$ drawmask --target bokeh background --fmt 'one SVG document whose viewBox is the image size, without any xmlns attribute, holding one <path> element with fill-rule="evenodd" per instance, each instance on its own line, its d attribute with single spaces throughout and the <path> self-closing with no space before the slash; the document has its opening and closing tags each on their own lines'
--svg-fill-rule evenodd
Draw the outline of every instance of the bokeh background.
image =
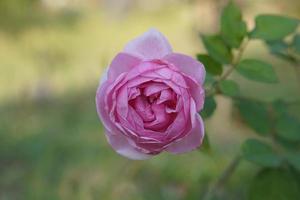
<svg viewBox="0 0 300 200">
<path fill-rule="evenodd" d="M 153 27 L 161 31 L 169 40 L 175 51 L 193 56 L 205 50 L 199 38 L 199 33 L 212 33 L 217 31 L 220 12 L 226 1 L 221 0 L 0 0 L 0 200 L 29 199 L 75 199 L 132 200 L 155 199 L 160 200 L 201 199 L 209 184 L 216 179 L 227 164 L 238 153 L 242 141 L 253 133 L 236 116 L 230 99 L 218 97 L 218 106 L 214 116 L 206 121 L 206 129 L 209 134 L 212 150 L 207 155 L 197 151 L 182 155 L 163 154 L 146 161 L 131 161 L 116 154 L 108 144 L 103 133 L 103 129 L 95 110 L 95 92 L 102 73 L 117 52 L 121 51 L 126 42 Z M 274 65 L 280 80 L 279 84 L 271 85 L 255 83 L 244 79 L 235 73 L 231 77 L 240 83 L 242 93 L 265 100 L 272 100 L 282 96 L 289 101 L 299 98 L 300 83 L 293 68 L 286 63 L 269 55 L 265 46 L 259 41 L 255 41 L 247 48 L 245 56 L 262 57 L 269 60 Z M 238 0 L 238 4 L 241 8 L 249 30 L 254 26 L 254 16 L 261 13 L 277 13 L 300 18 L 300 0 Z M 244 199 L 247 186 L 258 169 L 256 165 L 243 161 L 225 187 L 226 199 Z M 299 115 L 300 108 L 295 107 L 294 113 Z"/>
</svg>

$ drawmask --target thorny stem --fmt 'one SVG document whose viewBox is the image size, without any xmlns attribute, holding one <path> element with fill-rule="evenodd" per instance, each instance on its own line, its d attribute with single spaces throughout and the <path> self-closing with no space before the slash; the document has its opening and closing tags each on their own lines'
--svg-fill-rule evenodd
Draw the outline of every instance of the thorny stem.
<svg viewBox="0 0 300 200">
<path fill-rule="evenodd" d="M 229 164 L 225 169 L 223 172 L 214 184 L 211 185 L 211 186 L 205 195 L 203 199 L 204 200 L 208 200 L 213 199 L 211 198 L 220 191 L 220 190 L 228 180 L 234 172 L 239 164 L 241 160 L 241 155 L 237 155 Z"/>
</svg>

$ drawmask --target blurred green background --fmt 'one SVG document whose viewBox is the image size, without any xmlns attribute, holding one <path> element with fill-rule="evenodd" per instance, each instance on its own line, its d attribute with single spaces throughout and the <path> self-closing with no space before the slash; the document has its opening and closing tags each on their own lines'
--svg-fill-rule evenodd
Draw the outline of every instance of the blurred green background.
<svg viewBox="0 0 300 200">
<path fill-rule="evenodd" d="M 111 200 L 120 199 L 125 200 L 160 199 L 164 200 L 191 199 L 201 199 L 209 184 L 216 179 L 227 164 L 240 148 L 241 141 L 253 134 L 251 130 L 245 127 L 235 114 L 230 99 L 218 97 L 218 107 L 214 116 L 205 122 L 213 149 L 208 155 L 196 151 L 183 155 L 176 156 L 165 153 L 145 161 L 131 161 L 116 154 L 107 143 L 95 109 L 95 93 L 101 74 L 117 52 L 121 51 L 126 42 L 153 27 L 161 31 L 169 40 L 175 51 L 193 56 L 205 50 L 199 38 L 199 32 L 212 33 L 217 30 L 220 11 L 227 1 L 218 0 L 61 0 L 0 0 L 0 200 L 27 199 L 96 199 Z M 275 66 L 281 83 L 273 85 L 260 84 L 245 80 L 237 74 L 233 73 L 232 78 L 240 82 L 242 93 L 267 100 L 272 100 L 282 96 L 289 100 L 298 99 L 300 86 L 293 68 L 286 63 L 269 55 L 262 42 L 252 42 L 245 55 L 267 58 Z M 238 4 L 241 8 L 250 30 L 253 26 L 253 17 L 260 13 L 277 13 L 300 18 L 300 2 L 296 0 L 238 0 Z M 256 165 L 243 161 L 236 173 L 227 184 L 224 199 L 244 199 L 247 186 L 258 169 Z M 295 108 L 293 112 L 299 115 L 300 108 Z"/>
</svg>

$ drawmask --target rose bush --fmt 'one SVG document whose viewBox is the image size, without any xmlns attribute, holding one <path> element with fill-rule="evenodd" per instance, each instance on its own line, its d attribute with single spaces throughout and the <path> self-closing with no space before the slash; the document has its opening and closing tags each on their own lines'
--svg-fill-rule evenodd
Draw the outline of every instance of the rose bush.
<svg viewBox="0 0 300 200">
<path fill-rule="evenodd" d="M 99 116 L 104 126 L 107 139 L 116 152 L 131 159 L 146 159 L 163 151 L 166 151 L 174 154 L 187 152 L 196 148 L 201 145 L 204 135 L 204 127 L 203 122 L 198 113 L 202 108 L 204 103 L 204 90 L 202 85 L 205 78 L 205 70 L 203 65 L 199 62 L 188 56 L 177 53 L 173 53 L 170 45 L 165 37 L 158 31 L 152 29 L 141 36 L 133 40 L 126 45 L 123 51 L 114 58 L 102 79 L 96 95 L 96 105 Z"/>
</svg>

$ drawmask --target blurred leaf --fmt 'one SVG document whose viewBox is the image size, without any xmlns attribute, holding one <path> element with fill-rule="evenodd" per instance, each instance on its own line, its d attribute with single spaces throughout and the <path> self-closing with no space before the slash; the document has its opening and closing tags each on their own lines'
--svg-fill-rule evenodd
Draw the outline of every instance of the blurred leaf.
<svg viewBox="0 0 300 200">
<path fill-rule="evenodd" d="M 300 155 L 299 157 L 300 153 L 298 152 L 290 152 L 285 155 L 285 156 L 288 162 L 296 169 L 300 171 Z"/>
<path fill-rule="evenodd" d="M 215 80 L 213 76 L 214 75 L 209 74 L 211 73 L 206 73 L 204 85 L 205 83 L 205 86 L 209 86 L 215 82 Z"/>
<path fill-rule="evenodd" d="M 209 73 L 213 75 L 221 75 L 223 70 L 221 64 L 217 62 L 208 55 L 202 54 L 198 54 L 197 57 L 198 60 L 204 64 L 205 68 L 207 71 Z"/>
<path fill-rule="evenodd" d="M 241 115 L 242 119 L 254 130 L 259 134 L 262 135 L 266 135 L 270 133 L 271 127 L 268 113 L 267 106 L 264 104 L 256 102 L 243 100 L 237 102 L 237 106 Z"/>
<path fill-rule="evenodd" d="M 219 87 L 220 89 L 223 94 L 229 96 L 234 96 L 238 95 L 239 91 L 239 87 L 237 83 L 231 80 L 222 80 L 221 82 L 220 80 Z"/>
<path fill-rule="evenodd" d="M 299 23 L 299 20 L 290 18 L 288 17 L 276 15 L 260 15 L 256 17 L 255 21 L 256 25 L 254 30 L 250 33 L 250 37 L 253 38 L 257 38 L 269 41 L 281 39 L 295 31 Z"/>
<path fill-rule="evenodd" d="M 237 69 L 238 72 L 245 77 L 251 80 L 258 81 L 266 83 L 274 83 L 278 82 L 278 79 L 276 74 L 272 66 L 269 64 L 265 62 L 259 60 L 251 59 L 244 59 L 238 64 Z"/>
<path fill-rule="evenodd" d="M 276 113 L 282 115 L 280 114 L 284 114 L 287 113 L 288 109 L 287 104 L 281 100 L 277 100 L 272 103 L 272 107 Z"/>
<path fill-rule="evenodd" d="M 277 123 L 275 124 L 275 128 L 278 135 L 284 139 L 292 141 L 300 141 L 300 121 L 291 115 L 283 114 L 277 119 Z"/>
<path fill-rule="evenodd" d="M 232 55 L 230 50 L 226 45 L 220 36 L 216 35 L 212 36 L 208 36 L 202 35 L 202 40 L 206 49 L 208 53 L 212 58 L 220 63 L 225 64 L 226 64 L 230 63 L 232 59 Z"/>
<path fill-rule="evenodd" d="M 260 165 L 267 167 L 276 167 L 280 165 L 281 161 L 280 157 L 279 157 L 275 154 L 270 146 L 266 144 L 261 141 L 254 139 L 248 139 L 243 143 L 242 148 L 243 157 L 249 161 L 253 162 Z"/>
<path fill-rule="evenodd" d="M 201 152 L 207 153 L 211 153 L 211 147 L 209 139 L 207 132 L 206 132 L 203 139 L 202 143 L 199 149 Z"/>
<path fill-rule="evenodd" d="M 292 47 L 299 53 L 300 53 L 300 34 L 296 34 L 293 39 Z"/>
<path fill-rule="evenodd" d="M 240 45 L 244 37 L 247 33 L 246 23 L 242 20 L 242 16 L 240 11 L 238 7 L 231 1 L 230 2 L 224 9 L 221 18 L 221 33 L 224 40 L 228 45 L 234 48 L 238 48 Z"/>
<path fill-rule="evenodd" d="M 204 119 L 209 118 L 214 112 L 217 106 L 216 102 L 214 98 L 214 97 L 209 96 L 211 97 L 206 97 L 205 100 L 204 107 L 200 114 Z"/>
<path fill-rule="evenodd" d="M 291 62 L 295 62 L 295 58 L 288 54 L 288 51 L 289 45 L 285 42 L 281 40 L 278 40 L 274 41 L 267 41 L 266 43 L 269 49 L 270 53 L 284 60 Z"/>
<path fill-rule="evenodd" d="M 294 200 L 299 199 L 300 195 L 300 188 L 299 184 L 297 180 L 293 174 L 283 169 L 271 169 L 265 168 L 258 173 L 253 180 L 250 185 L 248 196 L 248 200 Z"/>
</svg>

